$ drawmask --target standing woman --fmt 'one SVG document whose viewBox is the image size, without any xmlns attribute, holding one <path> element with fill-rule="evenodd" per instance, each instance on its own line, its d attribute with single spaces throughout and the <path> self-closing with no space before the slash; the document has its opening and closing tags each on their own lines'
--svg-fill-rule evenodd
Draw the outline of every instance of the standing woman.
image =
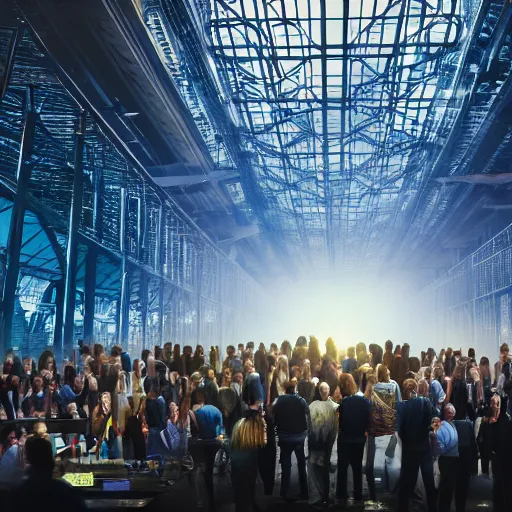
<svg viewBox="0 0 512 512">
<path fill-rule="evenodd" d="M 311 370 L 309 360 L 306 360 L 304 366 L 303 365 L 302 377 L 297 386 L 297 392 L 306 402 L 309 405 L 314 401 L 316 388 L 314 383 L 311 380 Z"/>
<path fill-rule="evenodd" d="M 290 359 L 292 355 L 292 349 L 291 345 L 289 341 L 285 340 L 281 345 L 280 350 L 280 355 L 283 355 L 287 357 L 287 360 L 291 360 Z"/>
<path fill-rule="evenodd" d="M 448 384 L 446 403 L 451 403 L 455 408 L 455 420 L 461 420 L 466 418 L 468 414 L 468 403 L 469 395 L 464 376 L 466 366 L 465 361 L 460 360 L 463 362 L 456 365 L 451 378 Z"/>
<path fill-rule="evenodd" d="M 336 493 L 336 502 L 342 505 L 346 505 L 347 495 L 347 477 L 348 465 L 352 467 L 354 491 L 354 498 L 357 502 L 362 500 L 362 462 L 366 440 L 366 435 L 369 425 L 371 410 L 370 404 L 364 397 L 356 395 L 357 386 L 351 374 L 342 374 L 340 378 L 340 390 L 343 398 L 339 410 L 338 457 L 338 469 Z"/>
<path fill-rule="evenodd" d="M 376 495 L 374 471 L 374 466 L 376 450 L 376 438 L 379 437 L 387 436 L 391 439 L 396 430 L 397 410 L 401 397 L 400 390 L 396 382 L 390 380 L 390 373 L 388 369 L 384 364 L 379 364 L 377 371 L 377 378 L 378 382 L 372 386 L 371 395 L 371 417 L 368 430 L 367 447 L 366 477 L 368 484 L 371 499 L 376 502 Z"/>
<path fill-rule="evenodd" d="M 199 371 L 201 367 L 203 367 L 205 363 L 204 350 L 202 346 L 201 345 L 197 345 L 194 353 L 193 360 L 193 371 Z M 213 366 L 212 362 L 209 363 Z"/>
<path fill-rule="evenodd" d="M 480 375 L 482 381 L 483 393 L 484 399 L 488 393 L 490 393 L 492 382 L 490 371 L 490 363 L 488 357 L 481 357 L 479 365 Z"/>
<path fill-rule="evenodd" d="M 455 368 L 456 360 L 455 362 L 455 358 L 452 347 L 448 347 L 445 353 L 445 358 L 444 365 L 445 375 L 450 378 L 451 378 L 453 372 Z"/>
<path fill-rule="evenodd" d="M 248 377 L 243 397 L 247 400 L 248 409 L 241 420 L 237 422 L 233 430 L 231 440 L 231 477 L 234 494 L 235 512 L 256 511 L 260 509 L 255 502 L 255 490 L 258 467 L 259 452 L 266 444 L 266 424 L 262 410 L 264 394 L 258 374 L 252 374 Z"/>
<path fill-rule="evenodd" d="M 270 402 L 273 403 L 277 396 L 285 394 L 284 383 L 289 380 L 289 376 L 288 359 L 285 355 L 281 355 L 278 359 L 276 369 L 274 373 Z"/>
</svg>

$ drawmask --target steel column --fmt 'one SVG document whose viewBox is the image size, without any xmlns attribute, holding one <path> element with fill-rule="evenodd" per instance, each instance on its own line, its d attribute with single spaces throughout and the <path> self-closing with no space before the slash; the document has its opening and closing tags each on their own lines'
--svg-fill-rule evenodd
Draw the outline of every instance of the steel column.
<svg viewBox="0 0 512 512">
<path fill-rule="evenodd" d="M 62 356 L 60 352 L 62 346 L 63 326 L 64 302 L 64 288 L 65 290 L 64 278 L 56 282 L 55 287 L 55 306 L 54 329 L 54 339 L 53 337 L 54 354 L 56 357 L 59 356 L 59 361 L 61 360 Z"/>
<path fill-rule="evenodd" d="M 89 246 L 87 249 L 86 259 L 84 293 L 84 330 L 83 334 L 85 343 L 88 344 L 93 339 L 94 329 L 96 286 L 96 279 L 97 273 L 96 269 L 97 261 L 97 254 L 94 246 Z"/>
<path fill-rule="evenodd" d="M 161 275 L 161 279 L 159 281 L 158 308 L 158 331 L 157 340 L 158 344 L 163 345 L 164 311 L 164 290 L 163 259 L 164 261 L 163 252 L 163 246 L 162 242 L 163 238 L 164 214 L 164 206 L 162 203 L 159 208 L 155 254 L 155 272 Z"/>
<path fill-rule="evenodd" d="M 2 357 L 6 350 L 12 346 L 12 324 L 15 306 L 15 300 L 19 275 L 24 222 L 27 194 L 32 172 L 33 164 L 31 160 L 37 117 L 34 107 L 34 93 L 31 87 L 27 92 L 24 128 L 21 141 L 17 172 L 17 189 L 12 208 L 6 252 L 7 260 L 7 265 L 2 298 L 2 317 L 0 337 L 0 353 Z"/>
<path fill-rule="evenodd" d="M 121 285 L 118 309 L 118 324 L 117 328 L 118 342 L 125 350 L 127 348 L 129 332 L 129 314 L 130 292 L 130 285 L 129 281 L 126 248 L 126 223 L 127 201 L 127 192 L 124 186 L 121 189 L 121 208 L 120 231 L 120 249 L 122 254 L 121 267 Z"/>
<path fill-rule="evenodd" d="M 140 273 L 141 278 L 139 290 L 140 290 L 141 319 L 142 327 L 142 349 L 146 348 L 150 345 L 147 334 L 148 320 L 149 287 L 148 286 L 149 276 L 143 272 Z"/>
<path fill-rule="evenodd" d="M 83 198 L 83 156 L 85 136 L 85 112 L 82 112 L 79 119 L 79 125 L 76 132 L 73 188 L 70 213 L 66 261 L 66 271 L 64 297 L 64 314 L 62 348 L 56 347 L 61 357 L 71 358 L 74 345 L 75 323 L 74 319 L 75 311 L 76 289 L 76 280 L 78 249 L 78 232 L 82 210 Z"/>
<path fill-rule="evenodd" d="M 197 332 L 196 336 L 197 340 L 197 344 L 201 344 L 202 326 L 201 324 L 202 320 L 202 310 L 201 312 L 202 299 L 201 295 L 202 291 L 202 271 L 201 260 L 199 256 L 196 261 L 197 261 L 196 268 L 196 278 L 197 300 Z"/>
<path fill-rule="evenodd" d="M 97 259 L 97 250 L 96 246 L 88 243 L 86 261 L 84 296 L 84 340 L 89 343 L 92 339 L 94 334 L 95 299 L 96 295 Z M 93 167 L 93 184 L 94 188 L 93 209 L 93 218 L 92 225 L 98 242 L 102 242 L 103 232 L 103 192 L 104 188 L 103 177 L 103 165 Z"/>
</svg>

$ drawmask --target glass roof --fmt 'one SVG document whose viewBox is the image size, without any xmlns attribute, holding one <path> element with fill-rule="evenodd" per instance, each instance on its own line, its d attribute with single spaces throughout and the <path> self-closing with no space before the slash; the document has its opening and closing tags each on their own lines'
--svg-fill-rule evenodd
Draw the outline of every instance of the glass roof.
<svg viewBox="0 0 512 512">
<path fill-rule="evenodd" d="M 310 262 L 329 254 L 331 262 L 364 258 L 372 253 L 371 244 L 400 211 L 404 211 L 421 178 L 422 169 L 413 155 L 421 142 L 434 139 L 452 92 L 457 72 L 457 63 L 471 13 L 465 12 L 461 1 L 321 0 L 212 0 L 210 25 L 213 55 L 217 70 L 224 79 L 238 111 L 247 146 L 255 152 L 253 171 L 269 202 L 275 229 L 283 233 L 289 243 L 300 246 Z"/>
</svg>

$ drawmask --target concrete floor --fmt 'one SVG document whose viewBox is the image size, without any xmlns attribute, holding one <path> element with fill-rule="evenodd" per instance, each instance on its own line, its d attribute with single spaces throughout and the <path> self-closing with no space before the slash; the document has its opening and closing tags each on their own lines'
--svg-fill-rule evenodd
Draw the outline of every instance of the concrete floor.
<svg viewBox="0 0 512 512">
<path fill-rule="evenodd" d="M 171 510 L 175 512 L 204 511 L 208 509 L 197 509 L 194 491 L 187 480 L 182 480 L 175 485 L 168 494 L 161 496 L 151 504 L 148 510 L 153 511 Z M 279 489 L 280 467 L 277 463 L 276 474 L 276 484 L 273 497 L 264 496 L 262 483 L 258 481 L 257 490 L 257 502 L 263 511 L 270 512 L 284 512 L 288 510 L 295 512 L 300 512 L 312 510 L 307 503 L 299 502 L 291 504 L 287 504 L 279 498 Z M 483 476 L 479 476 L 474 478 L 471 484 L 470 491 L 466 512 L 477 512 L 483 509 L 492 510 L 492 482 Z M 215 477 L 215 489 L 219 512 L 234 512 L 231 484 L 229 474 Z M 372 511 L 390 511 L 395 510 L 395 504 L 394 497 L 385 493 L 382 483 L 376 485 L 379 499 L 377 503 L 365 501 L 364 507 L 350 506 L 351 510 Z M 385 446 L 377 446 L 375 476 L 383 481 L 384 456 Z M 416 490 L 417 498 L 411 501 L 410 511 L 413 512 L 426 510 L 422 494 L 421 479 Z M 294 458 L 294 467 L 292 473 L 292 495 L 299 494 L 298 479 Z M 331 494 L 334 498 L 336 474 L 331 474 Z M 368 499 L 368 492 L 365 478 L 363 476 L 365 498 Z M 349 469 L 349 495 L 352 489 L 351 475 Z M 336 463 L 336 457 L 333 453 L 332 463 Z"/>
</svg>

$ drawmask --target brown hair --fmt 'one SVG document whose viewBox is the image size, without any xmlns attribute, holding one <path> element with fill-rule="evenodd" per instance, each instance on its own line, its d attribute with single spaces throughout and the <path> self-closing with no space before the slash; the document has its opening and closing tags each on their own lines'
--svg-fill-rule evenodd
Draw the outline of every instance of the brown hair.
<svg viewBox="0 0 512 512">
<path fill-rule="evenodd" d="M 390 380 L 389 375 L 389 371 L 388 367 L 384 364 L 380 364 L 377 369 L 377 372 L 378 382 L 389 382 Z"/>
<path fill-rule="evenodd" d="M 410 357 L 408 360 L 408 364 L 409 370 L 410 370 L 416 373 L 420 371 L 421 365 L 421 364 L 418 358 L 416 357 Z"/>
<path fill-rule="evenodd" d="M 356 393 L 358 388 L 352 375 L 346 373 L 342 373 L 339 380 L 339 384 L 341 393 L 343 397 L 348 396 L 352 396 Z"/>
<path fill-rule="evenodd" d="M 406 379 L 403 384 L 403 400 L 407 400 L 412 397 L 411 396 L 412 394 L 417 393 L 418 389 L 418 384 L 416 380 L 414 379 Z"/>
</svg>

